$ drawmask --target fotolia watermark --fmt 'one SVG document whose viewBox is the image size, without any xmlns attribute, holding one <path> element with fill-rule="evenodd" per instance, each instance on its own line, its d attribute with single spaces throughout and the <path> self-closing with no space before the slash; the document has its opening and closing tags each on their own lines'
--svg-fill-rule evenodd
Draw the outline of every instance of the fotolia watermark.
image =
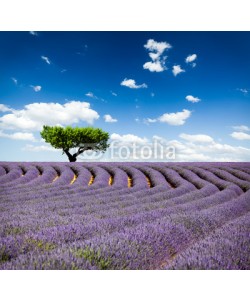
<svg viewBox="0 0 250 300">
<path fill-rule="evenodd" d="M 88 150 L 84 152 L 78 156 L 78 161 L 95 160 L 100 160 L 105 158 L 105 160 L 117 160 L 121 161 L 132 160 L 150 160 L 148 161 L 155 160 L 175 160 L 176 150 L 174 146 L 168 146 L 161 144 L 159 140 L 155 140 L 151 143 L 147 143 L 143 144 L 134 142 L 132 143 L 122 143 L 118 141 L 111 141 L 109 148 L 105 152 Z M 88 144 L 88 149 L 92 148 L 91 144 Z"/>
</svg>

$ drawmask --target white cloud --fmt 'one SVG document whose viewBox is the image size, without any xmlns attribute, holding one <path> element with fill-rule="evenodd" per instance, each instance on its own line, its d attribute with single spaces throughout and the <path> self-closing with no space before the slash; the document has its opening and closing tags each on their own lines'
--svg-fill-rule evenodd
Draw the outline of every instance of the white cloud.
<svg viewBox="0 0 250 300">
<path fill-rule="evenodd" d="M 144 69 L 148 69 L 151 72 L 161 72 L 165 70 L 166 69 L 165 67 L 165 63 L 162 61 L 156 61 L 152 62 L 146 62 L 143 66 Z"/>
<path fill-rule="evenodd" d="M 147 85 L 144 83 L 140 85 L 137 85 L 134 79 L 129 79 L 125 78 L 121 83 L 121 86 L 125 86 L 130 88 L 132 89 L 147 88 Z"/>
<path fill-rule="evenodd" d="M 187 58 L 185 60 L 186 63 L 190 63 L 196 60 L 197 59 L 197 55 L 195 54 L 194 54 L 187 56 Z"/>
<path fill-rule="evenodd" d="M 16 86 L 18 83 L 18 82 L 16 78 L 12 77 L 11 79 L 14 83 Z"/>
<path fill-rule="evenodd" d="M 0 112 L 4 112 L 11 111 L 13 110 L 7 106 L 3 104 L 0 104 Z"/>
<path fill-rule="evenodd" d="M 51 62 L 48 57 L 44 56 L 41 56 L 41 59 L 45 61 L 46 63 L 50 65 L 51 63 Z"/>
<path fill-rule="evenodd" d="M 34 36 L 38 36 L 38 33 L 35 31 L 29 31 L 30 34 Z"/>
<path fill-rule="evenodd" d="M 156 119 L 146 118 L 148 119 L 144 119 L 144 123 L 147 123 L 145 124 L 149 123 L 153 123 L 157 122 L 157 119 Z"/>
<path fill-rule="evenodd" d="M 12 113 L 6 114 L 0 117 L 0 128 L 13 129 L 18 129 L 32 131 L 41 130 L 43 125 L 47 125 L 54 126 L 59 124 L 64 125 L 70 125 L 78 123 L 83 121 L 89 124 L 93 124 L 93 122 L 99 118 L 98 113 L 94 110 L 90 108 L 90 104 L 86 102 L 75 101 L 71 101 L 64 104 L 54 103 L 34 103 L 26 105 L 24 109 L 18 110 L 13 110 Z"/>
<path fill-rule="evenodd" d="M 153 96 L 154 98 L 155 94 L 153 92 L 150 94 L 152 98 Z"/>
<path fill-rule="evenodd" d="M 234 133 L 230 134 L 234 139 L 241 140 L 250 140 L 250 134 L 249 134 L 242 132 L 232 132 Z"/>
<path fill-rule="evenodd" d="M 149 56 L 150 54 L 151 59 L 154 60 L 158 59 L 160 55 L 162 55 L 165 50 L 168 49 L 172 48 L 172 47 L 169 43 L 165 42 L 156 42 L 155 40 L 151 39 L 150 39 L 146 42 L 148 43 L 144 45 L 145 48 L 150 51 Z M 155 53 L 152 53 L 153 52 Z"/>
<path fill-rule="evenodd" d="M 213 138 L 207 135 L 202 134 L 192 135 L 183 133 L 179 135 L 181 138 L 190 142 L 199 143 L 212 143 L 214 141 Z"/>
<path fill-rule="evenodd" d="M 244 94 L 245 95 L 249 94 L 248 93 L 248 91 L 245 87 L 244 89 L 242 88 L 238 88 L 240 89 L 236 89 L 238 90 Z"/>
<path fill-rule="evenodd" d="M 113 92 L 114 91 L 110 91 L 113 96 L 118 96 L 117 93 Z"/>
<path fill-rule="evenodd" d="M 149 57 L 150 57 L 152 61 L 146 62 L 143 66 L 144 69 L 147 69 L 152 72 L 161 72 L 165 70 L 166 70 L 165 63 L 165 59 L 166 61 L 167 57 L 162 57 L 163 52 L 168 49 L 172 48 L 172 47 L 169 43 L 165 42 L 156 42 L 155 40 L 151 39 L 150 38 L 144 46 L 149 52 Z"/>
<path fill-rule="evenodd" d="M 25 151 L 38 152 L 42 152 L 46 151 L 57 152 L 61 151 L 60 149 L 56 149 L 49 145 L 43 145 L 35 146 L 33 145 L 29 144 L 24 146 L 21 150 Z"/>
<path fill-rule="evenodd" d="M 193 95 L 188 95 L 188 97 L 187 95 L 185 99 L 190 102 L 195 103 L 199 102 L 200 101 L 202 100 L 197 97 L 191 96 Z"/>
<path fill-rule="evenodd" d="M 213 162 L 222 161 L 250 161 L 250 149 L 242 147 L 227 145 L 229 144 L 220 144 L 215 142 L 212 137 L 203 134 L 195 135 L 188 135 L 193 141 L 191 142 L 184 139 L 183 141 L 175 140 L 168 140 L 164 137 L 157 136 L 153 136 L 151 140 L 130 134 L 120 135 L 114 132 L 111 136 L 111 140 L 116 142 L 113 146 L 118 147 L 126 146 L 125 154 L 129 153 L 129 158 L 126 157 L 126 160 L 137 161 L 170 161 L 174 162 L 181 161 L 185 161 L 189 162 L 196 161 L 202 161 L 206 162 L 209 161 Z M 119 151 L 113 151 L 113 158 L 118 161 L 124 161 L 125 158 L 119 157 Z M 175 155 L 174 159 L 169 160 L 168 152 L 174 149 Z M 145 152 L 153 154 L 147 160 L 144 158 Z M 104 156 L 104 161 L 112 160 L 108 156 Z M 136 147 L 132 148 L 134 144 Z"/>
<path fill-rule="evenodd" d="M 185 122 L 191 115 L 191 111 L 185 109 L 184 108 L 182 112 L 172 113 L 166 113 L 159 117 L 158 119 L 160 122 L 170 124 L 168 125 L 179 126 L 185 124 Z"/>
<path fill-rule="evenodd" d="M 111 140 L 116 141 L 123 143 L 136 143 L 143 144 L 148 142 L 147 138 L 142 138 L 132 134 L 119 135 L 119 134 L 114 133 L 112 134 L 111 135 Z"/>
<path fill-rule="evenodd" d="M 5 138 L 7 138 L 15 140 L 24 140 L 35 141 L 35 138 L 32 133 L 18 132 L 17 132 L 10 134 L 4 133 L 4 132 L 0 130 L 0 137 Z"/>
<path fill-rule="evenodd" d="M 182 66 L 178 65 L 174 65 L 172 71 L 173 75 L 176 76 L 181 73 L 186 71 L 180 67 Z"/>
<path fill-rule="evenodd" d="M 244 125 L 239 125 L 241 126 L 232 126 L 232 128 L 238 131 L 250 131 L 250 128 L 249 127 Z"/>
<path fill-rule="evenodd" d="M 89 92 L 85 94 L 87 97 L 94 98 L 98 98 L 91 92 Z"/>
<path fill-rule="evenodd" d="M 113 118 L 112 117 L 111 115 L 107 114 L 103 116 L 105 117 L 104 118 L 105 122 L 112 123 L 117 122 L 117 119 Z"/>
<path fill-rule="evenodd" d="M 41 91 L 42 87 L 38 85 L 36 86 L 31 85 L 30 87 L 32 87 L 35 92 L 37 92 Z"/>
</svg>

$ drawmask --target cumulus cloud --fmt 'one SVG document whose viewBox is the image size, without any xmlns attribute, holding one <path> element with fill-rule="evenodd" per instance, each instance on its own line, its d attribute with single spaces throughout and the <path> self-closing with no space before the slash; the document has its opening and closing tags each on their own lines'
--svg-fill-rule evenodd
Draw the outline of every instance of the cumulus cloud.
<svg viewBox="0 0 250 300">
<path fill-rule="evenodd" d="M 41 130 L 43 125 L 48 125 L 52 126 L 60 124 L 63 125 L 70 125 L 78 123 L 83 121 L 89 124 L 93 124 L 93 122 L 99 118 L 98 113 L 94 110 L 90 108 L 90 103 L 77 101 L 71 101 L 64 104 L 56 103 L 34 103 L 25 105 L 24 109 L 18 110 L 13 110 L 12 113 L 6 114 L 0 117 L 0 128 L 11 129 L 18 129 L 32 131 Z"/>
<path fill-rule="evenodd" d="M 13 110 L 7 106 L 3 104 L 0 104 L 0 112 L 4 112 L 11 111 Z"/>
<path fill-rule="evenodd" d="M 169 140 L 165 137 L 158 136 L 154 136 L 150 139 L 130 134 L 120 135 L 114 132 L 111 136 L 112 141 L 116 141 L 115 145 L 115 149 L 117 149 L 117 142 L 119 147 L 123 147 L 126 146 L 125 157 L 127 153 L 129 157 L 123 158 L 118 154 L 122 151 L 113 151 L 115 156 L 115 160 L 120 161 L 126 160 L 135 161 L 170 161 L 175 162 L 182 161 L 186 162 L 199 161 L 209 161 L 213 162 L 222 161 L 250 161 L 250 149 L 242 147 L 227 145 L 229 144 L 222 144 L 215 142 L 213 138 L 204 134 L 191 135 L 187 134 L 182 134 L 182 140 Z M 105 156 L 103 160 L 108 161 L 109 157 Z M 136 147 L 132 148 L 134 144 Z M 144 159 L 146 155 L 147 159 Z"/>
<path fill-rule="evenodd" d="M 165 70 L 166 70 L 165 64 L 165 60 L 168 58 L 166 56 L 162 57 L 163 52 L 166 50 L 171 48 L 172 47 L 169 43 L 165 42 L 156 42 L 155 40 L 151 39 L 150 38 L 144 46 L 149 52 L 149 57 L 150 57 L 152 61 L 146 62 L 143 66 L 144 69 L 148 69 L 151 72 L 161 72 Z"/>
<path fill-rule="evenodd" d="M 46 63 L 50 65 L 51 63 L 51 62 L 48 57 L 44 56 L 41 56 L 41 59 L 45 61 Z"/>
<path fill-rule="evenodd" d="M 105 122 L 112 123 L 119 121 L 111 116 L 112 115 L 107 114 L 103 116 L 105 117 L 104 118 Z"/>
<path fill-rule="evenodd" d="M 172 47 L 169 43 L 165 42 L 156 42 L 155 40 L 151 39 L 150 39 L 146 42 L 148 43 L 144 45 L 145 48 L 151 52 L 155 52 L 153 53 L 157 55 L 158 56 L 154 58 L 156 59 L 167 49 L 173 48 Z"/>
<path fill-rule="evenodd" d="M 234 132 L 230 134 L 234 139 L 241 140 L 250 140 L 250 134 L 249 134 L 242 132 Z"/>
<path fill-rule="evenodd" d="M 120 135 L 116 133 L 112 133 L 110 138 L 112 139 L 110 140 L 117 141 L 123 143 L 136 143 L 143 144 L 148 142 L 148 139 L 146 138 L 142 138 L 135 135 L 131 134 Z"/>
<path fill-rule="evenodd" d="M 16 140 L 22 140 L 35 141 L 35 138 L 32 133 L 21 132 L 17 132 L 10 134 L 4 133 L 1 129 L 0 132 L 0 137 L 5 138 Z"/>
<path fill-rule="evenodd" d="M 36 86 L 31 85 L 30 87 L 32 87 L 35 92 L 37 92 L 41 91 L 42 87 L 38 85 Z"/>
<path fill-rule="evenodd" d="M 184 111 L 173 113 L 166 113 L 159 117 L 158 119 L 160 122 L 170 124 L 168 125 L 179 126 L 185 124 L 185 122 L 191 115 L 191 111 L 184 109 L 182 110 Z"/>
<path fill-rule="evenodd" d="M 121 83 L 121 86 L 125 86 L 130 88 L 132 89 L 147 88 L 147 85 L 144 83 L 140 85 L 137 85 L 134 79 L 129 79 L 125 78 Z"/>
<path fill-rule="evenodd" d="M 232 126 L 233 129 L 239 131 L 250 131 L 250 128 L 248 126 L 244 125 L 239 125 L 241 126 Z"/>
<path fill-rule="evenodd" d="M 38 145 L 38 146 L 36 145 L 28 144 L 24 146 L 21 150 L 25 151 L 38 152 L 50 151 L 51 152 L 57 152 L 61 151 L 60 149 L 56 149 L 49 145 Z"/>
<path fill-rule="evenodd" d="M 201 134 L 192 135 L 183 133 L 179 135 L 181 138 L 190 142 L 197 143 L 210 143 L 214 141 L 213 138 L 207 135 Z"/>
<path fill-rule="evenodd" d="M 176 76 L 181 73 L 186 71 L 180 67 L 182 66 L 178 65 L 174 65 L 172 69 L 172 72 L 174 76 Z"/>
<path fill-rule="evenodd" d="M 166 69 L 165 64 L 163 61 L 155 61 L 153 62 L 146 62 L 143 66 L 144 69 L 148 69 L 151 72 L 161 72 L 165 70 Z"/>
<path fill-rule="evenodd" d="M 199 102 L 202 100 L 197 97 L 191 96 L 193 95 L 188 95 L 188 97 L 187 95 L 185 99 L 190 102 L 195 103 Z"/>
<path fill-rule="evenodd" d="M 185 60 L 186 63 L 190 63 L 195 61 L 197 59 L 197 55 L 196 54 L 192 54 L 192 55 L 187 56 Z"/>
</svg>

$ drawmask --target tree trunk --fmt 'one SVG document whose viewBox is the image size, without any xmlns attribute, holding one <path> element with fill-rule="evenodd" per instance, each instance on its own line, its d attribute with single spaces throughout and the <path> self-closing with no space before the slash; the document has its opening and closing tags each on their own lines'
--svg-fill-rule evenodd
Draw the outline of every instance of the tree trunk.
<svg viewBox="0 0 250 300">
<path fill-rule="evenodd" d="M 70 151 L 66 149 L 65 151 L 64 149 L 64 151 L 68 157 L 70 163 L 71 162 L 76 162 L 76 160 L 77 160 L 75 155 L 73 155 L 69 152 Z"/>
</svg>

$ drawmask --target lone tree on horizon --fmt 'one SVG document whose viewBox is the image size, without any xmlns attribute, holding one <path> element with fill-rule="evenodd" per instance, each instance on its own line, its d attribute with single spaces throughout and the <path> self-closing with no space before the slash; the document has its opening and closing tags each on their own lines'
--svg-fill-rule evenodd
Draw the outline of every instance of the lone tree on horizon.
<svg viewBox="0 0 250 300">
<path fill-rule="evenodd" d="M 59 126 L 47 126 L 45 125 L 40 133 L 43 139 L 53 147 L 56 149 L 62 149 L 63 153 L 67 155 L 70 162 L 76 162 L 78 156 L 84 152 L 88 150 L 105 152 L 109 146 L 108 141 L 109 137 L 109 133 L 106 132 L 99 128 L 87 127 L 83 127 L 81 128 L 77 127 L 73 128 L 70 126 L 63 128 Z M 72 155 L 69 151 L 73 148 L 78 148 L 77 152 Z"/>
</svg>

